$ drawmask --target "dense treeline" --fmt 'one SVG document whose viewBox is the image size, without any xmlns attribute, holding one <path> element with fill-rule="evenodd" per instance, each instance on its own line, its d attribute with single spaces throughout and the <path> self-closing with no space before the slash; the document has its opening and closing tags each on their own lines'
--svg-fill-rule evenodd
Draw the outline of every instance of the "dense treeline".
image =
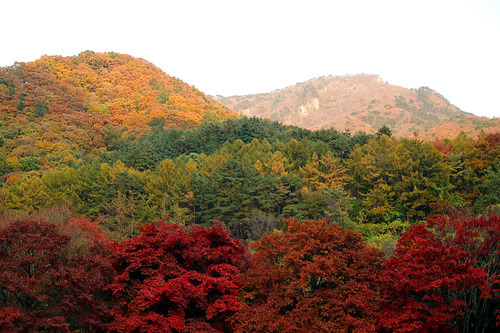
<svg viewBox="0 0 500 333">
<path fill-rule="evenodd" d="M 152 129 L 152 134 L 145 135 L 137 139 L 133 136 L 117 142 L 111 147 L 112 153 L 107 155 L 108 161 L 122 160 L 129 166 L 134 166 L 135 160 L 134 156 L 140 155 L 143 150 L 150 154 L 149 167 L 156 161 L 160 161 L 167 158 L 172 159 L 181 155 L 188 155 L 192 153 L 211 155 L 225 143 L 240 140 L 246 144 L 257 138 L 261 143 L 264 139 L 271 143 L 278 141 L 285 143 L 293 139 L 300 141 L 306 139 L 313 141 L 321 141 L 327 144 L 329 149 L 346 158 L 355 144 L 364 144 L 371 136 L 361 133 L 353 137 L 348 133 L 341 133 L 335 130 L 311 131 L 293 126 L 284 126 L 276 122 L 272 122 L 256 118 L 243 118 L 241 119 L 231 119 L 221 122 L 207 121 L 198 126 L 191 129 L 174 129 L 164 130 L 165 124 L 165 119 L 154 119 L 148 123 Z"/>
<path fill-rule="evenodd" d="M 382 128 L 377 135 L 341 133 L 333 129 L 314 132 L 254 118 L 243 118 L 217 122 L 206 122 L 192 129 L 164 129 L 163 120 L 156 119 L 151 125 L 152 132 L 138 138 L 131 136 L 116 139 L 113 145 L 96 153 L 83 154 L 77 163 L 51 164 L 39 153 L 19 159 L 11 158 L 13 152 L 5 144 L 0 155 L 0 171 L 2 175 L 2 188 L 0 194 L 0 210 L 32 213 L 43 208 L 66 204 L 79 214 L 99 221 L 117 239 L 132 236 L 136 226 L 168 216 L 175 222 L 206 224 L 219 219 L 240 239 L 256 240 L 269 231 L 279 227 L 282 218 L 319 219 L 329 217 L 346 227 L 360 232 L 373 241 L 390 251 L 399 234 L 412 222 L 445 213 L 453 209 L 469 209 L 479 213 L 485 212 L 490 205 L 498 205 L 500 134 L 483 135 L 475 139 L 462 134 L 453 139 L 432 142 L 392 137 L 388 128 Z"/>
<path fill-rule="evenodd" d="M 218 222 L 208 227 L 194 225 L 186 227 L 166 219 L 138 227 L 139 234 L 119 243 L 111 241 L 101 233 L 96 223 L 72 214 L 67 208 L 51 208 L 40 212 L 29 218 L 6 214 L 0 220 L 0 330 L 11 332 L 38 331 L 63 332 L 73 331 L 112 332 L 438 332 L 493 332 L 500 322 L 500 218 L 491 213 L 479 217 L 465 214 L 453 214 L 449 217 L 439 216 L 426 222 L 412 224 L 399 240 L 393 256 L 387 260 L 381 250 L 368 244 L 359 233 L 345 229 L 330 221 L 285 219 L 283 230 L 270 232 L 251 245 L 251 252 Z"/>
</svg>

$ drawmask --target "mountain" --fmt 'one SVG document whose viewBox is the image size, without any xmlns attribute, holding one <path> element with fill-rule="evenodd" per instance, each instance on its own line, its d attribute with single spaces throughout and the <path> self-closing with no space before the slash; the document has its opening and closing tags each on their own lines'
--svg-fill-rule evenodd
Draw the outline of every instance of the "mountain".
<svg viewBox="0 0 500 333">
<path fill-rule="evenodd" d="M 65 147 L 71 151 L 88 151 L 110 147 L 118 138 L 133 135 L 138 136 L 151 131 L 151 127 L 160 125 L 166 128 L 190 128 L 200 124 L 203 119 L 221 120 L 240 116 L 193 87 L 169 75 L 145 60 L 114 52 L 100 53 L 85 51 L 76 56 L 65 57 L 59 56 L 43 56 L 34 62 L 18 63 L 8 67 L 0 67 L 0 142 L 9 154 L 15 153 L 18 157 L 40 155 L 41 151 L 50 152 Z"/>
<path fill-rule="evenodd" d="M 491 120 L 487 118 L 478 117 L 460 110 L 438 93 L 429 88 L 409 89 L 384 82 L 379 76 L 362 74 L 353 76 L 329 76 L 315 79 L 269 93 L 242 96 L 216 97 L 221 103 L 245 116 L 265 118 L 281 122 L 287 125 L 294 125 L 313 130 L 332 128 L 342 131 L 347 129 L 351 132 L 364 131 L 368 133 L 374 133 L 384 125 L 388 126 L 396 136 L 412 136 L 418 132 L 419 138 L 452 137 L 463 131 L 472 135 L 477 134 L 482 129 L 488 132 L 498 131 L 500 127 L 500 119 Z"/>
</svg>

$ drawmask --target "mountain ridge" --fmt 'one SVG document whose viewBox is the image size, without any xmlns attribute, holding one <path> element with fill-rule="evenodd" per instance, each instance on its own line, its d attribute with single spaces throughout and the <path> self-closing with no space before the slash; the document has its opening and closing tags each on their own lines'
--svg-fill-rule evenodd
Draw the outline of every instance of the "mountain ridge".
<svg viewBox="0 0 500 333">
<path fill-rule="evenodd" d="M 387 83 L 380 76 L 371 74 L 359 74 L 342 76 L 325 76 L 309 80 L 268 93 L 234 96 L 215 96 L 216 100 L 243 115 L 271 119 L 287 125 L 293 125 L 315 130 L 333 127 L 338 130 L 361 131 L 374 134 L 383 124 L 389 126 L 397 136 L 408 136 L 419 135 L 422 139 L 452 137 L 462 131 L 475 136 L 482 130 L 489 132 L 500 129 L 500 121 L 477 116 L 461 110 L 436 91 L 428 87 L 410 89 Z"/>
</svg>

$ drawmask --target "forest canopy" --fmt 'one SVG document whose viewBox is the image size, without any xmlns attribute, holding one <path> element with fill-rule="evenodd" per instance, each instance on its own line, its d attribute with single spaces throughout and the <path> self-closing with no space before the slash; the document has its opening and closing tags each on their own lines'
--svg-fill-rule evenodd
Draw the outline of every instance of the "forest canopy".
<svg viewBox="0 0 500 333">
<path fill-rule="evenodd" d="M 73 57 L 43 57 L 39 60 L 0 69 L 0 330 L 147 332 L 246 332 L 361 331 L 365 332 L 492 331 L 499 324 L 500 270 L 500 133 L 482 133 L 474 138 L 463 132 L 454 137 L 429 141 L 395 136 L 387 125 L 374 134 L 327 129 L 312 131 L 262 119 L 241 117 L 189 85 L 160 71 L 147 61 L 122 54 L 85 52 Z"/>
</svg>

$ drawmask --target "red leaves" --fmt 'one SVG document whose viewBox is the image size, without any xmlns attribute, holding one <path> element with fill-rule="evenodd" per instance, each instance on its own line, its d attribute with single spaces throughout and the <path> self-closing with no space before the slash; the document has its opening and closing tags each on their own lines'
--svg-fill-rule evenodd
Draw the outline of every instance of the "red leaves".
<svg viewBox="0 0 500 333">
<path fill-rule="evenodd" d="M 500 270 L 500 225 L 498 217 L 493 215 L 476 218 L 456 214 L 449 219 L 441 216 L 424 224 L 414 224 L 399 240 L 394 257 L 384 264 L 385 268 L 383 279 L 387 300 L 379 317 L 379 326 L 382 331 L 407 332 L 415 332 L 467 330 L 471 327 L 492 327 L 494 310 L 499 304 L 499 293 L 491 287 L 495 285 L 494 274 Z"/>
<path fill-rule="evenodd" d="M 248 272 L 249 260 L 246 248 L 218 223 L 208 228 L 199 226 L 185 227 L 160 221 L 140 227 L 141 235 L 117 244 L 111 244 L 94 223 L 68 214 L 68 210 L 50 209 L 29 219 L 0 218 L 0 331 L 22 331 L 28 328 L 39 331 L 102 330 L 125 332 L 218 332 L 225 331 L 248 332 L 331 332 L 344 331 L 373 332 L 377 328 L 382 332 L 432 332 L 470 331 L 477 328 L 493 331 L 500 322 L 500 219 L 493 214 L 481 217 L 454 215 L 450 218 L 439 216 L 425 224 L 414 224 L 400 239 L 394 256 L 384 264 L 380 279 L 382 255 L 377 249 L 368 247 L 359 234 L 317 221 L 284 220 L 285 232 L 268 234 L 251 246 L 255 252 L 253 266 Z M 102 290 L 105 285 L 113 294 L 111 315 L 115 320 L 107 325 L 108 313 Z M 118 273 L 112 282 L 113 266 Z M 114 251 L 111 262 L 111 246 Z"/>
<path fill-rule="evenodd" d="M 74 231 L 79 230 L 81 235 L 85 234 L 85 230 L 93 227 L 87 226 L 92 222 L 82 219 L 75 220 L 70 217 L 66 220 L 59 220 L 60 225 L 48 222 L 44 219 L 1 219 L 0 224 L 0 305 L 0 328 L 8 328 L 13 331 L 22 331 L 28 329 L 40 331 L 49 330 L 66 331 L 72 329 L 83 328 L 94 330 L 101 329 L 105 322 L 108 311 L 103 302 L 101 290 L 113 272 L 107 258 L 111 252 L 106 242 L 90 237 L 81 241 L 76 249 L 73 244 L 74 236 L 60 231 L 70 225 Z"/>
<path fill-rule="evenodd" d="M 12 331 L 14 330 L 15 322 L 18 318 L 22 316 L 21 312 L 18 310 L 14 308 L 10 307 L 5 307 L 1 306 L 0 309 L 1 309 L 0 314 L 0 331 L 8 331 L 8 330 Z"/>
<path fill-rule="evenodd" d="M 168 224 L 164 221 L 151 223 L 139 228 L 141 235 L 128 240 L 115 247 L 115 264 L 118 274 L 114 282 L 110 287 L 118 301 L 112 313 L 115 318 L 112 330 L 127 332 L 136 330 L 142 332 L 156 332 L 221 331 L 228 317 L 240 309 L 237 298 L 238 290 L 238 277 L 248 266 L 248 259 L 245 247 L 237 240 L 231 238 L 226 230 L 217 222 L 211 228 L 195 227 L 187 228 L 173 224 Z"/>
<path fill-rule="evenodd" d="M 270 332 L 274 331 L 293 332 L 373 331 L 377 307 L 378 295 L 377 274 L 381 261 L 381 252 L 366 245 L 360 235 L 351 231 L 342 230 L 337 225 L 329 226 L 323 221 L 301 221 L 289 219 L 284 222 L 288 230 L 283 233 L 272 233 L 265 236 L 253 245 L 255 252 L 254 265 L 245 275 L 241 295 L 242 309 L 236 316 L 236 332 Z"/>
</svg>

